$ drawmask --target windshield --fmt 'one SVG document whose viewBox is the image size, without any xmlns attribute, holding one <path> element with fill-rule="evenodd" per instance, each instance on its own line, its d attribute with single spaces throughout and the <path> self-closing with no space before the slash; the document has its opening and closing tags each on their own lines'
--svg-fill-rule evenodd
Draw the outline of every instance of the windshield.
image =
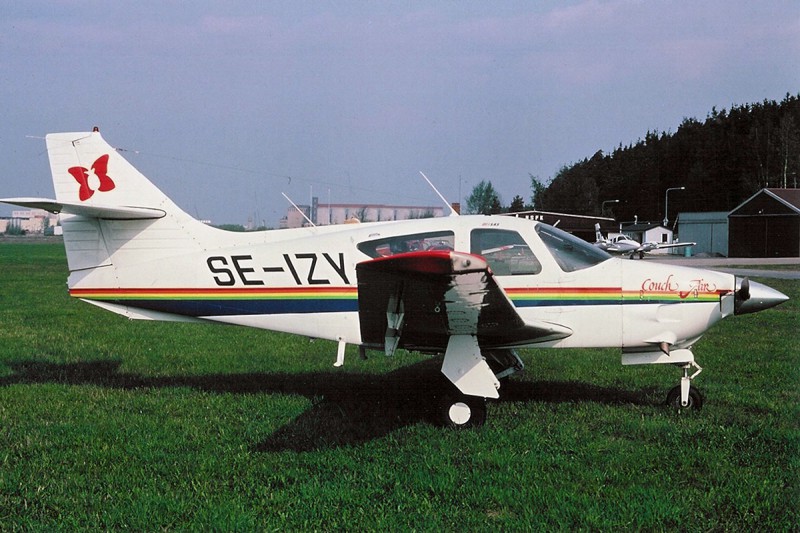
<svg viewBox="0 0 800 533">
<path fill-rule="evenodd" d="M 537 224 L 535 230 L 549 250 L 562 270 L 566 272 L 572 272 L 593 266 L 611 258 L 608 253 L 575 236 L 551 226 L 543 224 Z"/>
</svg>

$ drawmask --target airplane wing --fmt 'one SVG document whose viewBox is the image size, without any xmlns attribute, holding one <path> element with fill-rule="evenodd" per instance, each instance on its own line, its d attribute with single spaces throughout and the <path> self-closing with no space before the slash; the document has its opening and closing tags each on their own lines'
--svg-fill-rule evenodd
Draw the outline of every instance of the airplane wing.
<svg viewBox="0 0 800 533">
<path fill-rule="evenodd" d="M 661 249 L 690 246 L 695 246 L 697 242 L 680 242 L 676 243 L 667 243 L 663 244 L 659 243 L 656 244 L 656 248 Z"/>
<path fill-rule="evenodd" d="M 427 251 L 407 253 L 373 259 L 357 265 L 359 312 L 362 340 L 366 345 L 383 346 L 389 356 L 397 347 L 427 352 L 444 352 L 451 336 L 465 335 L 477 337 L 480 347 L 509 347 L 563 338 L 573 334 L 569 328 L 547 322 L 526 320 L 522 318 L 495 279 L 485 259 L 481 256 L 451 251 Z"/>
<path fill-rule="evenodd" d="M 660 249 L 665 249 L 678 247 L 691 246 L 695 246 L 697 243 L 693 242 L 665 243 L 649 242 L 645 242 L 637 249 L 633 252 L 649 252 L 653 250 Z"/>
</svg>

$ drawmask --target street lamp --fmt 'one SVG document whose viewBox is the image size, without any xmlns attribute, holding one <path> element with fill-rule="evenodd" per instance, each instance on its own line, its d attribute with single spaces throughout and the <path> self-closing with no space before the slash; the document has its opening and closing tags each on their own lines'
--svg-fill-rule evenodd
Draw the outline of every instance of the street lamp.
<svg viewBox="0 0 800 533">
<path fill-rule="evenodd" d="M 601 217 L 605 212 L 605 205 L 609 203 L 618 203 L 621 201 L 618 199 L 614 199 L 616 200 L 607 200 L 602 202 L 601 207 Z"/>
<path fill-rule="evenodd" d="M 668 193 L 673 190 L 685 190 L 684 186 L 679 187 L 667 188 L 665 194 L 665 212 L 663 222 L 663 226 L 666 227 L 668 226 Z"/>
</svg>

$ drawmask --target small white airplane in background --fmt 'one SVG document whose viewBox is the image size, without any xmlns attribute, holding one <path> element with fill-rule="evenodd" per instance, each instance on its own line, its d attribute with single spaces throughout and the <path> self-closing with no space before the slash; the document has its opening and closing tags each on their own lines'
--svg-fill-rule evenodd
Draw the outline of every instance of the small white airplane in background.
<svg viewBox="0 0 800 533">
<path fill-rule="evenodd" d="M 640 243 L 626 235 L 622 234 L 618 234 L 608 238 L 604 237 L 601 230 L 598 222 L 595 227 L 596 240 L 594 244 L 597 247 L 610 253 L 624 255 L 629 253 L 632 260 L 638 254 L 640 259 L 644 258 L 644 254 L 653 250 L 690 246 L 695 246 L 697 242 L 660 243 L 652 242 Z"/>
<path fill-rule="evenodd" d="M 664 264 L 623 261 L 563 231 L 535 221 L 504 216 L 459 216 L 232 234 L 203 224 L 185 213 L 95 132 L 49 134 L 46 139 L 56 199 L 10 198 L 2 202 L 60 213 L 69 270 L 68 286 L 71 296 L 133 319 L 236 324 L 337 341 L 337 366 L 343 362 L 346 343 L 394 354 L 398 347 L 443 356 L 442 372 L 453 385 L 441 404 L 441 422 L 452 427 L 480 426 L 486 419 L 486 398 L 499 398 L 500 379 L 522 369 L 516 347 L 575 348 L 620 347 L 622 364 L 672 364 L 682 367 L 683 377 L 667 398 L 676 408 L 700 408 L 702 397 L 689 384 L 700 372 L 691 349 L 710 326 L 727 316 L 764 310 L 785 301 L 788 297 L 766 286 L 720 272 Z"/>
</svg>

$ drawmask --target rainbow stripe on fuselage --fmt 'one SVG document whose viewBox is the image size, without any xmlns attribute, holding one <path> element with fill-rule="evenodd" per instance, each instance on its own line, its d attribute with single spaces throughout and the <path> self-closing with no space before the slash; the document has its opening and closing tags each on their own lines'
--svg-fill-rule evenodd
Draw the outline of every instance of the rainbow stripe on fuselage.
<svg viewBox="0 0 800 533">
<path fill-rule="evenodd" d="M 72 289 L 70 295 L 84 300 L 108 303 L 193 317 L 243 315 L 268 315 L 298 313 L 358 312 L 358 289 L 352 286 L 335 287 L 245 288 L 176 288 Z M 516 307 L 602 306 L 617 305 L 695 303 L 718 302 L 723 291 L 661 291 L 623 290 L 619 287 L 567 287 L 539 288 L 506 288 L 505 292 Z"/>
<path fill-rule="evenodd" d="M 692 303 L 718 302 L 721 295 L 729 292 L 724 290 L 706 291 L 693 290 L 687 291 L 663 291 L 623 290 L 619 287 L 584 287 L 566 288 L 562 287 L 546 288 L 505 288 L 506 293 L 516 307 L 588 306 L 597 305 Z"/>
<path fill-rule="evenodd" d="M 163 289 L 70 289 L 70 295 L 84 300 L 102 302 L 187 316 L 271 315 L 277 314 L 358 311 L 357 287 L 294 287 L 292 288 L 222 288 L 200 289 L 181 288 Z"/>
</svg>

